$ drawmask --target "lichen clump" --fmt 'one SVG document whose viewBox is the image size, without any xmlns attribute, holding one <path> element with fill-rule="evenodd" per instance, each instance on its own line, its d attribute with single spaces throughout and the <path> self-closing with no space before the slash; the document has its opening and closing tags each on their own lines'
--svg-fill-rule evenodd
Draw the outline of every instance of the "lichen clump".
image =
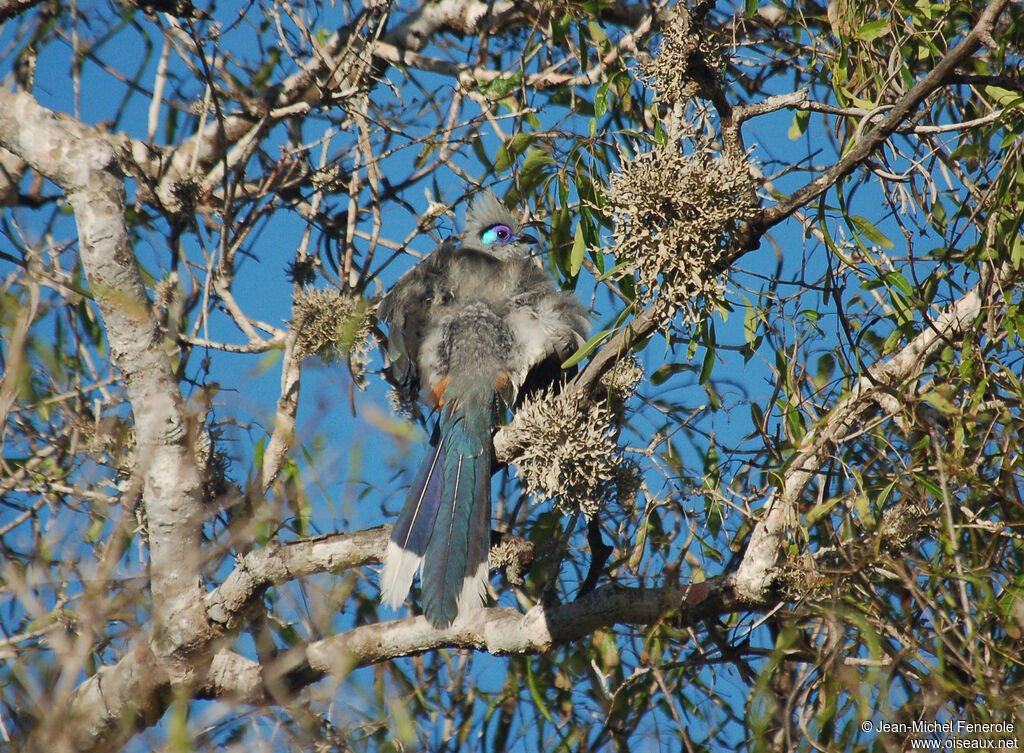
<svg viewBox="0 0 1024 753">
<path fill-rule="evenodd" d="M 720 72 L 724 69 L 726 56 L 723 46 L 718 42 L 714 32 L 703 24 L 704 12 L 678 8 L 672 19 L 664 28 L 662 41 L 655 57 L 641 63 L 639 67 L 639 77 L 647 82 L 654 90 L 655 102 L 672 103 L 698 96 L 708 97 L 709 91 L 720 76 Z"/>
<path fill-rule="evenodd" d="M 328 363 L 347 361 L 358 385 L 363 386 L 366 367 L 369 363 L 372 344 L 370 338 L 370 315 L 371 305 L 363 298 L 337 290 L 306 287 L 296 296 L 293 310 L 295 315 L 301 322 L 301 329 L 297 345 L 298 353 L 303 357 L 315 356 Z"/>
<path fill-rule="evenodd" d="M 525 489 L 539 501 L 554 500 L 559 509 L 568 514 L 581 510 L 589 520 L 597 515 L 609 500 L 631 497 L 639 487 L 640 481 L 636 463 L 625 457 L 616 442 L 617 431 L 614 425 L 612 412 L 607 405 L 591 403 L 574 394 L 544 395 L 524 401 L 510 427 L 515 444 L 524 448 L 515 465 Z"/>
<path fill-rule="evenodd" d="M 750 178 L 745 164 L 738 164 L 723 157 L 714 157 L 705 149 L 686 155 L 678 144 L 658 145 L 626 163 L 620 172 L 612 176 L 603 210 L 614 222 L 612 237 L 623 275 L 636 275 L 638 297 L 644 306 L 652 305 L 667 317 L 679 310 L 687 322 L 694 323 L 705 317 L 721 299 L 724 291 L 722 276 L 727 265 L 723 263 L 728 239 L 739 223 L 753 215 L 754 209 L 750 204 Z"/>
</svg>

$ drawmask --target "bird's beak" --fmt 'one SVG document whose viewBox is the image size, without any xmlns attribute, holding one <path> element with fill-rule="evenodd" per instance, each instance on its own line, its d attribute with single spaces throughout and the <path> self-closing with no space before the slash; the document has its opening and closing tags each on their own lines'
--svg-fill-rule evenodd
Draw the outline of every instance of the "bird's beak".
<svg viewBox="0 0 1024 753">
<path fill-rule="evenodd" d="M 539 243 L 538 239 L 532 235 L 524 234 L 519 236 L 519 240 L 525 242 L 535 245 Z M 539 221 L 530 221 L 521 224 L 525 228 L 537 228 L 544 229 L 544 222 L 537 220 Z"/>
</svg>

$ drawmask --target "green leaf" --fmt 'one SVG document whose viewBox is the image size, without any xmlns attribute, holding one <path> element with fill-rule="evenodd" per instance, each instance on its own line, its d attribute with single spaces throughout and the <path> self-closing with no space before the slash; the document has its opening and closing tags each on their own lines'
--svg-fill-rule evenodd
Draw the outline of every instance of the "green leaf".
<svg viewBox="0 0 1024 753">
<path fill-rule="evenodd" d="M 605 81 L 598 89 L 595 96 L 594 105 L 594 113 L 596 118 L 602 118 L 607 111 L 608 105 L 609 82 Z"/>
<path fill-rule="evenodd" d="M 807 433 L 804 425 L 803 419 L 798 410 L 795 406 L 787 406 L 784 410 L 784 416 L 788 427 L 795 440 L 799 441 Z"/>
<path fill-rule="evenodd" d="M 564 44 L 568 31 L 570 25 L 572 21 L 572 16 L 567 13 L 563 13 L 560 17 L 552 21 L 552 41 L 556 47 L 560 47 Z"/>
<path fill-rule="evenodd" d="M 1018 92 L 1000 87 L 996 86 L 984 86 L 983 89 L 986 95 L 992 98 L 1000 107 L 1014 109 L 1024 109 L 1024 97 Z"/>
<path fill-rule="evenodd" d="M 871 42 L 888 32 L 891 22 L 887 19 L 882 19 L 865 23 L 855 32 L 854 36 L 859 39 L 866 42 Z"/>
<path fill-rule="evenodd" d="M 253 450 L 254 466 L 257 468 L 261 468 L 263 462 L 267 438 L 266 436 L 262 436 L 255 442 Z"/>
<path fill-rule="evenodd" d="M 948 396 L 937 390 L 933 390 L 921 395 L 922 399 L 941 413 L 948 416 L 957 414 L 960 412 L 959 408 Z"/>
<path fill-rule="evenodd" d="M 601 343 L 611 334 L 616 330 L 613 329 L 604 329 L 594 335 L 572 356 L 561 365 L 563 369 L 576 365 L 591 353 Z"/>
<path fill-rule="evenodd" d="M 872 110 L 877 108 L 878 104 L 875 100 L 862 98 L 856 95 L 848 89 L 843 89 L 846 95 L 850 104 L 856 107 L 867 110 Z M 844 145 L 844 149 L 852 148 L 856 141 L 851 140 Z"/>
<path fill-rule="evenodd" d="M 478 137 L 472 140 L 472 148 L 477 159 L 486 167 L 490 169 L 494 169 L 491 161 L 487 155 L 482 139 Z"/>
<path fill-rule="evenodd" d="M 570 274 L 574 277 L 578 275 L 582 265 L 586 249 L 586 243 L 584 238 L 582 221 L 576 227 L 570 258 Z"/>
<path fill-rule="evenodd" d="M 499 173 L 508 170 L 512 162 L 512 158 L 506 145 L 502 144 L 498 149 L 494 161 L 494 170 Z"/>
<path fill-rule="evenodd" d="M 710 494 L 706 494 L 704 508 L 705 522 L 709 531 L 713 537 L 717 537 L 721 531 L 724 519 L 722 508 L 723 506 L 721 501 Z"/>
<path fill-rule="evenodd" d="M 520 173 L 521 190 L 528 195 L 538 186 L 543 178 L 545 166 L 557 164 L 551 156 L 541 149 L 531 149 L 526 155 Z"/>
<path fill-rule="evenodd" d="M 440 140 L 432 138 L 426 141 L 414 160 L 414 167 L 418 168 L 423 166 L 431 155 L 436 152 L 440 145 Z"/>
<path fill-rule="evenodd" d="M 104 518 L 97 516 L 92 519 L 85 535 L 85 542 L 94 543 L 99 540 L 103 532 L 105 526 L 105 522 Z"/>
<path fill-rule="evenodd" d="M 703 361 L 699 378 L 699 384 L 704 385 L 710 377 L 715 363 L 716 348 L 713 346 L 711 347 L 707 347 Z"/>
<path fill-rule="evenodd" d="M 860 520 L 870 528 L 874 528 L 877 522 L 869 499 L 864 494 L 858 494 L 853 498 L 854 507 Z"/>
<path fill-rule="evenodd" d="M 894 243 L 866 218 L 851 214 L 850 219 L 858 231 L 866 238 L 877 245 L 887 249 L 894 249 Z"/>
<path fill-rule="evenodd" d="M 591 40 L 602 50 L 609 48 L 611 44 L 606 34 L 600 26 L 595 21 L 587 21 L 588 33 Z"/>
<path fill-rule="evenodd" d="M 520 70 L 508 76 L 501 77 L 479 85 L 479 91 L 487 97 L 495 99 L 502 99 L 512 91 L 517 88 L 523 79 L 524 75 Z"/>
<path fill-rule="evenodd" d="M 1011 248 L 1011 261 L 1014 268 L 1020 269 L 1024 260 L 1024 238 L 1019 233 L 1014 235 Z"/>
<path fill-rule="evenodd" d="M 744 332 L 745 342 L 749 345 L 753 345 L 757 339 L 758 325 L 758 313 L 756 307 L 753 306 L 746 297 L 741 295 L 746 305 L 746 309 L 744 317 Z"/>
<path fill-rule="evenodd" d="M 876 497 L 875 503 L 879 509 L 883 509 L 899 479 L 897 478 L 891 481 Z"/>
<path fill-rule="evenodd" d="M 532 133 L 517 133 L 499 148 L 495 158 L 494 165 L 495 171 L 502 172 L 508 169 L 514 160 L 514 158 L 528 149 L 535 139 Z"/>
<path fill-rule="evenodd" d="M 812 380 L 816 388 L 821 389 L 833 378 L 836 366 L 836 358 L 830 353 L 826 353 L 818 357 L 816 372 Z"/>
<path fill-rule="evenodd" d="M 806 526 L 811 527 L 832 511 L 835 507 L 844 497 L 833 497 L 817 504 L 808 511 L 806 515 Z"/>
<path fill-rule="evenodd" d="M 673 362 L 664 364 L 654 371 L 650 379 L 651 386 L 657 386 L 662 384 L 674 375 L 678 373 L 689 371 L 693 371 L 694 367 L 689 364 L 676 362 Z"/>
<path fill-rule="evenodd" d="M 549 711 L 543 693 L 538 685 L 536 677 L 533 671 L 533 662 L 527 659 L 527 684 L 533 701 L 536 707 L 541 713 L 552 725 L 556 724 Z"/>
<path fill-rule="evenodd" d="M 887 284 L 894 287 L 906 296 L 911 297 L 915 295 L 915 290 L 905 276 L 899 272 L 894 270 L 886 273 L 883 278 Z"/>
<path fill-rule="evenodd" d="M 751 403 L 750 406 L 751 420 L 754 426 L 759 427 L 763 426 L 764 422 L 764 414 L 762 409 L 757 403 Z"/>
<path fill-rule="evenodd" d="M 597 280 L 599 282 L 606 280 L 617 275 L 632 262 L 628 260 L 626 260 L 615 265 L 600 276 Z"/>
<path fill-rule="evenodd" d="M 794 141 L 800 139 L 806 131 L 810 116 L 810 111 L 797 110 L 794 114 L 792 123 L 787 134 L 789 139 Z"/>
</svg>

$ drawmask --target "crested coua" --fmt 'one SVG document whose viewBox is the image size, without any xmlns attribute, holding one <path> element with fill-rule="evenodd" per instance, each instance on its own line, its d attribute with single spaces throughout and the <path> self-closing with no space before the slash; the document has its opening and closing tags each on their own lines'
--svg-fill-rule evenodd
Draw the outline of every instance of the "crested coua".
<svg viewBox="0 0 1024 753">
<path fill-rule="evenodd" d="M 433 444 L 424 458 L 393 529 L 381 577 L 381 602 L 395 608 L 403 603 L 419 570 L 423 608 L 434 627 L 448 627 L 461 611 L 480 607 L 486 590 L 491 521 L 491 478 L 494 429 L 505 409 L 513 407 L 524 385 L 557 375 L 560 366 L 584 341 L 589 327 L 586 309 L 571 295 L 557 290 L 549 276 L 528 257 L 531 246 L 539 243 L 489 191 L 472 203 L 461 240 L 448 239 L 405 274 L 381 300 L 377 318 L 388 325 L 389 378 L 406 397 L 420 400 L 437 418 Z"/>
</svg>

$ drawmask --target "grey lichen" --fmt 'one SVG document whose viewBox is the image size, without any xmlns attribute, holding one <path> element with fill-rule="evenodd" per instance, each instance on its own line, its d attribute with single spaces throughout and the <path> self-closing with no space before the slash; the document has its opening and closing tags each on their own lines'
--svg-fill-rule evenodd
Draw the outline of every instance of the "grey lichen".
<svg viewBox="0 0 1024 753">
<path fill-rule="evenodd" d="M 912 503 L 905 503 L 885 510 L 878 528 L 878 535 L 882 546 L 889 551 L 895 553 L 900 553 L 912 542 L 921 535 L 922 529 L 931 527 L 929 520 L 929 511 L 925 506 Z"/>
<path fill-rule="evenodd" d="M 652 86 L 662 128 L 657 144 L 623 163 L 621 170 L 612 176 L 601 210 L 614 224 L 612 236 L 621 276 L 635 275 L 638 301 L 668 322 L 678 311 L 686 323 L 695 323 L 707 317 L 723 299 L 728 240 L 742 222 L 754 217 L 756 196 L 744 154 L 728 153 L 719 157 L 705 130 L 688 121 L 689 103 L 695 96 L 714 101 L 720 96 L 720 77 L 725 64 L 725 49 L 703 22 L 713 3 L 705 2 L 691 9 L 679 5 L 665 27 L 656 57 L 640 61 L 638 76 Z M 684 153 L 683 142 L 691 145 L 691 153 Z"/>
<path fill-rule="evenodd" d="M 507 533 L 502 533 L 496 541 L 492 538 L 491 547 L 489 553 L 489 563 L 491 568 L 504 570 L 509 583 L 516 585 L 522 585 L 525 581 L 525 575 L 534 561 L 535 553 L 533 542 L 523 538 Z"/>
<path fill-rule="evenodd" d="M 635 393 L 644 376 L 644 369 L 632 354 L 628 353 L 617 361 L 610 371 L 602 376 L 600 382 L 606 400 L 610 410 L 613 423 L 617 426 L 621 425 L 624 419 L 627 402 Z"/>
<path fill-rule="evenodd" d="M 297 345 L 298 353 L 303 357 L 315 356 L 328 363 L 347 362 L 358 385 L 362 387 L 365 382 L 365 369 L 369 363 L 372 346 L 370 335 L 370 322 L 371 304 L 363 298 L 334 289 L 304 287 L 295 298 L 293 311 L 297 321 L 301 321 L 301 329 Z"/>
<path fill-rule="evenodd" d="M 725 65 L 726 59 L 725 49 L 718 41 L 714 32 L 702 22 L 709 6 L 691 10 L 678 5 L 672 18 L 663 30 L 663 37 L 656 56 L 640 63 L 638 77 L 653 87 L 655 102 L 671 104 L 698 96 L 709 98 L 710 91 L 716 84 Z"/>
<path fill-rule="evenodd" d="M 747 202 L 751 193 L 747 166 L 721 157 L 714 158 L 707 148 L 686 155 L 678 143 L 666 143 L 639 155 L 625 164 L 620 172 L 612 176 L 603 210 L 614 222 L 612 237 L 617 256 L 624 265 L 619 272 L 624 275 L 636 274 L 638 299 L 645 306 L 653 306 L 667 318 L 678 311 L 688 323 L 697 322 L 706 316 L 721 299 L 724 291 L 723 264 L 728 239 L 740 222 L 753 216 L 755 208 Z"/>
<path fill-rule="evenodd" d="M 597 515 L 610 500 L 631 498 L 640 486 L 640 477 L 637 463 L 622 452 L 617 443 L 618 432 L 610 405 L 590 402 L 571 392 L 557 395 L 544 394 L 524 401 L 510 427 L 515 445 L 524 448 L 515 465 L 524 487 L 538 501 L 552 500 L 567 515 L 581 510 L 589 520 Z"/>
</svg>

